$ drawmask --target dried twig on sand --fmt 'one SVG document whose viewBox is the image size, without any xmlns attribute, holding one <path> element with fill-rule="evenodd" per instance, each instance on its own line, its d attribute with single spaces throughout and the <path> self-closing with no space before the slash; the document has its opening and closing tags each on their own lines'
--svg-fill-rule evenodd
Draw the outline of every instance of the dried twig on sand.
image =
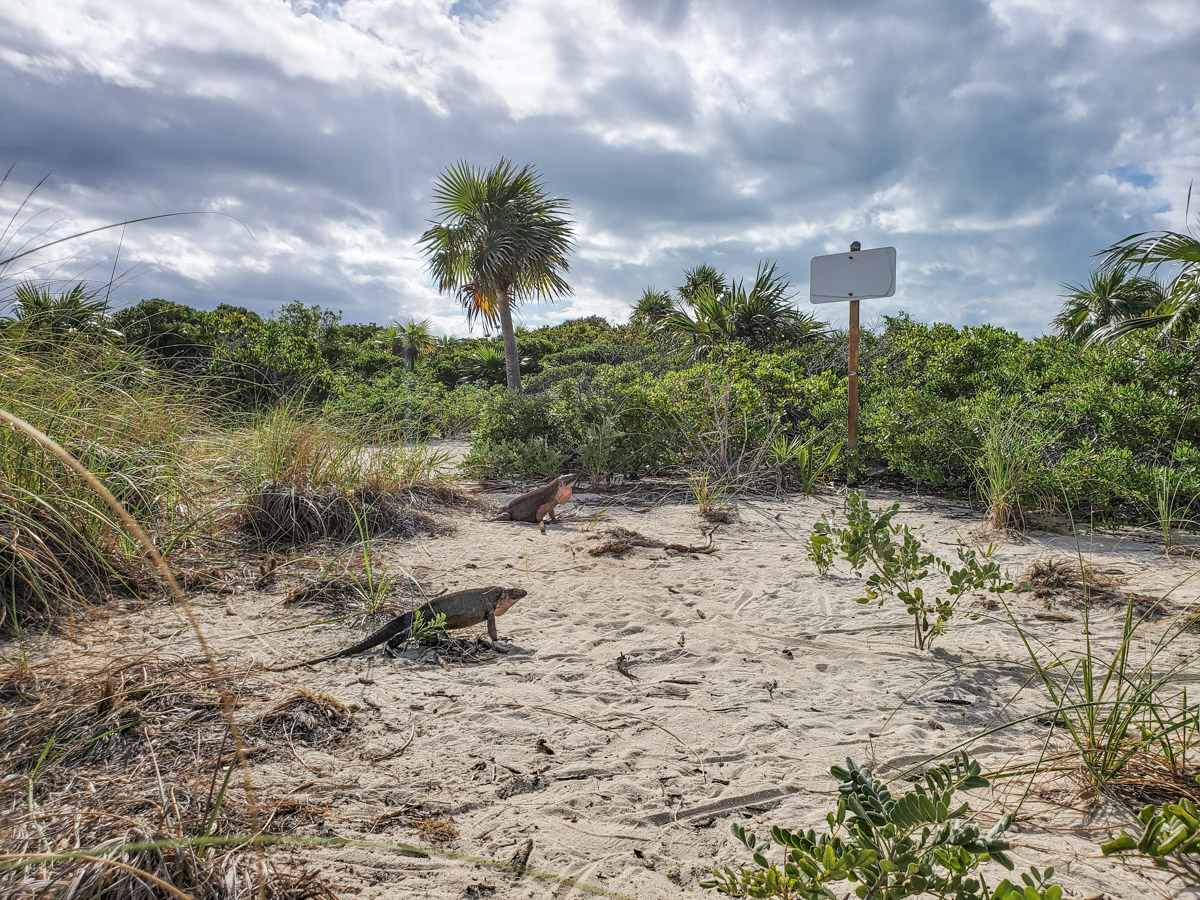
<svg viewBox="0 0 1200 900">
<path fill-rule="evenodd" d="M 706 533 L 707 543 L 701 546 L 695 546 L 671 543 L 647 537 L 635 531 L 621 527 L 614 527 L 596 535 L 590 535 L 589 539 L 607 537 L 606 541 L 599 546 L 590 548 L 588 552 L 593 556 L 608 555 L 623 558 L 631 550 L 639 547 L 665 550 L 686 554 L 711 554 L 718 550 L 713 544 L 713 537 L 716 527 Z"/>
<path fill-rule="evenodd" d="M 1132 598 L 1136 612 L 1140 614 L 1148 612 L 1157 619 L 1168 612 L 1157 608 L 1161 599 L 1148 595 L 1127 591 L 1120 589 L 1128 580 L 1121 569 L 1081 564 L 1078 559 L 1060 558 L 1035 561 L 1019 579 L 1017 591 L 1029 591 L 1049 607 L 1053 601 L 1065 598 L 1079 606 L 1086 597 L 1091 604 L 1112 607 L 1124 607 Z"/>
</svg>

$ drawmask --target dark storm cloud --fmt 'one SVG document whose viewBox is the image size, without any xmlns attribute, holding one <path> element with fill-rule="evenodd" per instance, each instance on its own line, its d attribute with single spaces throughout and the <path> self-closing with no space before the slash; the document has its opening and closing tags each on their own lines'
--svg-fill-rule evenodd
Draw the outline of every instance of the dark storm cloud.
<svg viewBox="0 0 1200 900">
<path fill-rule="evenodd" d="M 619 319 L 646 285 L 674 286 L 688 267 L 710 260 L 736 277 L 751 277 L 760 259 L 776 259 L 803 290 L 809 257 L 859 241 L 899 247 L 899 296 L 871 309 L 967 323 L 990 321 L 1038 334 L 1057 310 L 1059 282 L 1085 278 L 1092 254 L 1131 231 L 1184 225 L 1178 208 L 1195 169 L 1200 128 L 1193 85 L 1200 82 L 1200 31 L 1185 2 L 1145 4 L 1135 11 L 1116 1 L 1043 6 L 1014 0 L 829 4 L 691 2 L 562 4 L 547 0 L 308 3 L 242 2 L 180 3 L 148 22 L 142 5 L 13 0 L 0 13 L 0 161 L 18 161 L 17 178 L 0 195 L 7 208 L 43 173 L 53 173 L 38 200 L 77 227 L 178 209 L 222 209 L 244 221 L 255 238 L 227 218 L 176 219 L 128 230 L 120 252 L 136 276 L 121 286 L 124 300 L 156 295 L 208 307 L 229 301 L 265 311 L 294 299 L 327 305 L 356 320 L 435 315 L 438 328 L 463 327 L 456 303 L 437 296 L 414 244 L 431 214 L 430 190 L 439 172 L 459 158 L 484 167 L 502 156 L 537 165 L 549 189 L 570 199 L 581 232 L 572 266 L 573 299 L 523 311 L 530 324 L 594 312 Z M 116 235 L 87 244 L 86 272 L 109 271 Z"/>
</svg>

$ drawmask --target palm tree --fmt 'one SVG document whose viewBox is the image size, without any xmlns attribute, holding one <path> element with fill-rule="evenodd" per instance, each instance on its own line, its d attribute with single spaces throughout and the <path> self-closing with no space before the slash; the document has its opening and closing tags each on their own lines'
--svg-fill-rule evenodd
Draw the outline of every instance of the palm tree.
<svg viewBox="0 0 1200 900">
<path fill-rule="evenodd" d="M 763 262 L 759 264 L 753 284 L 748 289 L 741 280 L 729 286 L 724 277 L 705 265 L 688 272 L 688 283 L 679 289 L 683 302 L 674 306 L 661 322 L 662 329 L 689 336 L 697 351 L 705 352 L 714 345 L 735 341 L 760 349 L 786 343 L 797 344 L 821 334 L 825 329 L 824 323 L 792 307 L 788 293 L 789 285 L 784 275 L 778 272 L 776 264 Z"/>
<path fill-rule="evenodd" d="M 1153 279 L 1130 275 L 1131 266 L 1126 264 L 1091 272 L 1086 285 L 1063 283 L 1066 299 L 1052 322 L 1062 335 L 1072 342 L 1084 344 L 1095 343 L 1094 336 L 1108 334 L 1114 325 L 1138 319 L 1155 310 L 1165 297 L 1162 287 Z"/>
<path fill-rule="evenodd" d="M 1108 248 L 1101 267 L 1108 269 L 1131 265 L 1139 275 L 1145 269 L 1153 279 L 1160 267 L 1178 268 L 1178 272 L 1166 284 L 1163 290 L 1165 296 L 1160 305 L 1150 314 L 1114 324 L 1097 332 L 1093 339 L 1117 337 L 1141 328 L 1158 328 L 1164 338 L 1181 338 L 1200 322 L 1200 240 L 1192 234 L 1164 231 L 1133 234 Z M 1191 189 L 1189 185 L 1185 216 L 1190 209 Z M 1200 227 L 1200 215 L 1196 223 Z"/>
<path fill-rule="evenodd" d="M 107 329 L 107 301 L 96 292 L 88 291 L 82 283 L 57 295 L 31 282 L 23 282 L 15 288 L 9 304 L 12 311 L 4 318 L 27 329 L 54 335 L 101 333 Z"/>
<path fill-rule="evenodd" d="M 683 302 L 689 305 L 695 305 L 697 298 L 702 294 L 718 298 L 723 297 L 730 289 L 725 275 L 719 272 L 709 264 L 705 263 L 692 269 L 685 270 L 685 283 L 677 288 L 679 296 Z"/>
<path fill-rule="evenodd" d="M 466 368 L 467 372 L 479 380 L 494 384 L 499 384 L 503 378 L 506 367 L 506 357 L 502 350 L 489 343 L 481 343 L 472 349 L 467 357 Z"/>
<path fill-rule="evenodd" d="M 428 318 L 418 322 L 410 316 L 403 325 L 394 325 L 391 329 L 390 342 L 393 347 L 399 347 L 406 366 L 411 373 L 415 368 L 415 362 L 420 354 L 431 352 L 435 346 L 435 341 L 430 331 L 431 323 Z"/>
<path fill-rule="evenodd" d="M 520 367 L 512 318 L 512 304 L 532 298 L 551 300 L 571 292 L 563 276 L 568 268 L 567 256 L 572 246 L 572 223 L 561 216 L 570 209 L 566 199 L 550 197 L 531 165 L 518 170 L 503 158 L 491 171 L 476 170 L 463 161 L 444 171 L 435 188 L 435 212 L 439 219 L 417 242 L 429 257 L 428 265 L 442 293 L 455 291 L 466 310 L 469 320 L 479 317 L 488 325 L 500 324 L 503 340 L 508 390 L 520 391 Z"/>
<path fill-rule="evenodd" d="M 639 300 L 631 306 L 632 312 L 630 318 L 630 324 L 643 328 L 655 328 L 674 311 L 674 300 L 668 292 L 656 290 L 652 288 L 646 288 Z"/>
</svg>

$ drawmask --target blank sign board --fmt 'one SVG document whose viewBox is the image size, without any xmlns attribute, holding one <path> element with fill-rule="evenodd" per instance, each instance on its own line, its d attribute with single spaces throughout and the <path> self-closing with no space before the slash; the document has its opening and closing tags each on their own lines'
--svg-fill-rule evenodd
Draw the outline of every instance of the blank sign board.
<svg viewBox="0 0 1200 900">
<path fill-rule="evenodd" d="M 845 252 L 812 258 L 810 262 L 810 300 L 814 304 L 887 297 L 895 295 L 897 254 L 894 246 L 874 249 Z"/>
</svg>

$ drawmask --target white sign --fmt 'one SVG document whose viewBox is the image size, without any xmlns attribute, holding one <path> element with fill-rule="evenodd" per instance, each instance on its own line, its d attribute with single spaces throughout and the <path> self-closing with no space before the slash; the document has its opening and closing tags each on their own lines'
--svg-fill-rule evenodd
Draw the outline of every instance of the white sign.
<svg viewBox="0 0 1200 900">
<path fill-rule="evenodd" d="M 810 302 L 815 304 L 888 297 L 895 295 L 897 255 L 894 246 L 874 249 L 845 252 L 812 258 L 810 262 Z"/>
</svg>

